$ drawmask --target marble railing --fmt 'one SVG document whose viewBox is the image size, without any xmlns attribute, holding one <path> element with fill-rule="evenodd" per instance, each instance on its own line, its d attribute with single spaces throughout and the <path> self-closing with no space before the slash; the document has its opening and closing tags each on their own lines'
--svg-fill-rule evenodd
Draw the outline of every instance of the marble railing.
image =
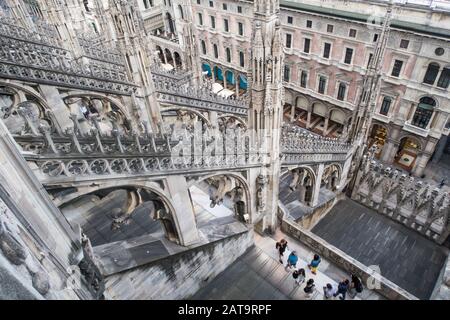
<svg viewBox="0 0 450 320">
<path fill-rule="evenodd" d="M 291 164 L 308 163 L 333 162 L 342 162 L 346 160 L 351 150 L 351 145 L 334 138 L 328 138 L 317 135 L 299 127 L 288 124 L 283 124 L 281 141 L 282 149 L 282 163 L 287 165 Z"/>
<path fill-rule="evenodd" d="M 157 81 L 155 84 L 155 88 L 158 93 L 158 100 L 164 103 L 179 105 L 181 105 L 192 108 L 215 111 L 243 116 L 246 116 L 248 112 L 248 104 L 245 97 L 235 98 L 232 97 L 228 98 L 221 97 L 213 93 L 210 88 L 204 87 L 196 89 L 190 87 L 178 86 L 166 81 Z"/>
<path fill-rule="evenodd" d="M 431 185 L 427 182 L 421 180 L 410 176 L 397 170 L 385 166 L 373 160 L 373 155 L 370 153 L 365 156 L 358 173 L 357 183 L 352 194 L 353 199 L 402 224 L 441 244 L 445 241 L 450 233 L 450 201 L 448 191 Z"/>
<path fill-rule="evenodd" d="M 91 60 L 87 66 L 76 61 L 71 52 L 61 47 L 55 39 L 47 37 L 40 33 L 10 24 L 13 23 L 4 17 L 0 17 L 0 77 L 54 85 L 74 88 L 129 95 L 136 89 L 135 85 L 128 82 L 125 70 L 110 63 L 102 61 Z"/>
</svg>

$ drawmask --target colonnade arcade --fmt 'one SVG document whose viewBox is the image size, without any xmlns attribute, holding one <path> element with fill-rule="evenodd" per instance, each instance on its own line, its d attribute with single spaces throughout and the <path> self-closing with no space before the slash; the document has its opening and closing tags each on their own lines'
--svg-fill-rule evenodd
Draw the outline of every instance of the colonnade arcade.
<svg viewBox="0 0 450 320">
<path fill-rule="evenodd" d="M 286 102 L 284 106 L 284 120 L 290 122 L 324 136 L 331 137 L 339 137 L 346 134 L 351 120 L 350 113 L 338 108 L 320 101 L 313 101 L 303 96 L 296 96 L 291 103 Z"/>
<path fill-rule="evenodd" d="M 236 96 L 242 95 L 247 92 L 248 88 L 247 76 L 239 72 L 232 70 L 228 69 L 223 66 L 213 64 L 204 61 L 202 64 L 202 69 L 206 77 L 212 80 L 213 83 L 219 83 L 225 89 L 233 91 Z"/>
<path fill-rule="evenodd" d="M 156 47 L 157 53 L 158 51 L 158 56 L 160 60 L 163 64 L 168 64 L 172 66 L 175 70 L 182 70 L 183 68 L 183 62 L 180 54 L 176 51 L 168 49 L 169 48 L 162 49 L 161 46 L 157 45 Z"/>
</svg>

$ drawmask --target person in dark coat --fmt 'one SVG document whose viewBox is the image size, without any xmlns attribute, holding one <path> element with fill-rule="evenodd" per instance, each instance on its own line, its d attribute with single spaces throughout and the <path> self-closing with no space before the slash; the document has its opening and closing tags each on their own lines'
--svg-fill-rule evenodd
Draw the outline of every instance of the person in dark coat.
<svg viewBox="0 0 450 320">
<path fill-rule="evenodd" d="M 281 239 L 280 241 L 276 243 L 276 249 L 278 250 L 279 256 L 279 262 L 282 263 L 283 263 L 282 258 L 285 251 L 287 247 L 287 241 L 285 239 Z"/>
</svg>

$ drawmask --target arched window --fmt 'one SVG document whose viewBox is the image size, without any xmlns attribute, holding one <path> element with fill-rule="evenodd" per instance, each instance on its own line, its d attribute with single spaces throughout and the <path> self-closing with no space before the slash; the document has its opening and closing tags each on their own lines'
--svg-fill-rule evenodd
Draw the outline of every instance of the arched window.
<svg viewBox="0 0 450 320">
<path fill-rule="evenodd" d="M 174 23 L 172 19 L 172 17 L 168 11 L 166 14 L 166 18 L 168 25 L 169 28 L 169 32 L 174 33 L 175 31 Z"/>
<path fill-rule="evenodd" d="M 428 66 L 423 82 L 424 83 L 428 84 L 433 85 L 436 79 L 439 72 L 439 65 L 436 63 L 430 63 Z"/>
<path fill-rule="evenodd" d="M 181 5 L 178 5 L 178 9 L 181 19 L 185 20 L 184 19 L 184 15 L 183 10 Z"/>
<path fill-rule="evenodd" d="M 442 88 L 447 89 L 449 85 L 450 81 L 450 68 L 443 68 L 441 74 L 437 83 L 437 86 Z"/>
<path fill-rule="evenodd" d="M 226 48 L 226 56 L 227 62 L 231 62 L 231 50 L 228 48 Z"/>
<path fill-rule="evenodd" d="M 244 52 L 240 51 L 239 53 L 240 61 L 240 66 L 243 67 L 245 66 Z"/>
<path fill-rule="evenodd" d="M 412 125 L 422 128 L 426 128 L 429 123 L 433 113 L 433 110 L 436 104 L 435 100 L 429 97 L 424 97 L 420 99 L 420 100 L 412 120 Z"/>
<path fill-rule="evenodd" d="M 219 55 L 218 52 L 218 48 L 216 44 L 214 44 L 213 47 L 214 53 L 214 57 L 217 59 Z"/>
<path fill-rule="evenodd" d="M 207 54 L 207 51 L 205 41 L 201 40 L 202 53 L 205 54 Z"/>
</svg>

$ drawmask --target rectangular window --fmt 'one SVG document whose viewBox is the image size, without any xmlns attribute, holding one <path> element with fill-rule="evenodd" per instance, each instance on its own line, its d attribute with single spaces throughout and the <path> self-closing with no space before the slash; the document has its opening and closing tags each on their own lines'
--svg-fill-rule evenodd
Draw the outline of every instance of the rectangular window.
<svg viewBox="0 0 450 320">
<path fill-rule="evenodd" d="M 437 86 L 445 89 L 448 88 L 450 81 L 450 69 L 448 68 L 443 68 L 440 77 L 438 81 Z"/>
<path fill-rule="evenodd" d="M 289 82 L 290 78 L 290 66 L 286 65 L 285 64 L 284 71 L 284 76 L 283 78 L 285 82 Z"/>
<path fill-rule="evenodd" d="M 320 94 L 324 94 L 325 92 L 326 82 L 326 78 L 324 76 L 320 76 L 319 78 L 319 82 L 318 91 Z"/>
<path fill-rule="evenodd" d="M 340 83 L 338 88 L 338 92 L 337 99 L 343 101 L 345 97 L 346 89 L 346 85 L 342 83 Z"/>
<path fill-rule="evenodd" d="M 241 6 L 237 6 L 237 11 L 238 13 L 242 13 L 242 7 Z"/>
<path fill-rule="evenodd" d="M 304 53 L 308 53 L 310 52 L 310 48 L 311 40 L 307 38 L 305 38 L 304 41 L 304 46 L 303 51 Z"/>
<path fill-rule="evenodd" d="M 292 42 L 292 35 L 290 34 L 286 34 L 286 48 L 291 48 Z"/>
<path fill-rule="evenodd" d="M 382 115 L 387 115 L 389 111 L 391 103 L 391 99 L 387 97 L 384 97 L 382 103 L 379 114 L 380 113 Z"/>
<path fill-rule="evenodd" d="M 225 3 L 223 3 L 223 10 L 227 10 L 227 4 Z"/>
<path fill-rule="evenodd" d="M 329 33 L 333 33 L 334 26 L 330 24 L 328 24 L 327 27 L 327 32 Z"/>
<path fill-rule="evenodd" d="M 243 24 L 244 23 L 238 22 L 238 29 L 239 35 L 243 36 L 244 35 Z"/>
<path fill-rule="evenodd" d="M 374 34 L 373 38 L 373 42 L 376 42 L 378 39 L 379 34 L 378 36 L 378 34 Z"/>
<path fill-rule="evenodd" d="M 224 19 L 224 30 L 225 32 L 229 32 L 229 24 L 227 19 Z"/>
<path fill-rule="evenodd" d="M 292 16 L 288 16 L 287 19 L 287 23 L 289 24 L 293 24 L 293 17 Z"/>
<path fill-rule="evenodd" d="M 203 17 L 201 13 L 198 13 L 198 17 L 199 25 L 203 25 Z"/>
<path fill-rule="evenodd" d="M 245 65 L 244 53 L 241 51 L 240 53 L 239 51 L 240 62 L 240 66 L 242 67 L 246 66 Z"/>
<path fill-rule="evenodd" d="M 330 43 L 324 43 L 324 46 L 323 57 L 328 59 L 330 57 L 331 45 Z"/>
<path fill-rule="evenodd" d="M 409 40 L 401 39 L 400 44 L 400 48 L 405 49 L 407 49 L 409 45 Z"/>
<path fill-rule="evenodd" d="M 209 5 L 210 7 L 214 7 L 214 5 L 213 1 L 209 1 Z"/>
<path fill-rule="evenodd" d="M 395 77 L 399 77 L 399 75 L 400 75 L 403 63 L 403 61 L 399 60 L 395 60 L 391 75 Z"/>
<path fill-rule="evenodd" d="M 201 0 L 197 0 L 197 4 L 200 5 L 201 4 Z"/>
<path fill-rule="evenodd" d="M 308 28 L 312 28 L 312 21 L 311 20 L 307 20 L 306 23 L 306 27 Z"/>
<path fill-rule="evenodd" d="M 302 70 L 301 73 L 300 82 L 300 86 L 304 88 L 308 87 L 307 86 L 307 72 Z"/>
<path fill-rule="evenodd" d="M 346 48 L 345 56 L 344 61 L 345 64 L 351 64 L 353 52 L 353 49 L 349 48 Z"/>
<path fill-rule="evenodd" d="M 214 30 L 216 26 L 215 23 L 215 17 L 214 16 L 210 16 L 211 24 L 211 26 Z"/>
<path fill-rule="evenodd" d="M 349 32 L 349 37 L 354 38 L 356 37 L 357 30 L 355 29 L 350 29 Z"/>
</svg>

